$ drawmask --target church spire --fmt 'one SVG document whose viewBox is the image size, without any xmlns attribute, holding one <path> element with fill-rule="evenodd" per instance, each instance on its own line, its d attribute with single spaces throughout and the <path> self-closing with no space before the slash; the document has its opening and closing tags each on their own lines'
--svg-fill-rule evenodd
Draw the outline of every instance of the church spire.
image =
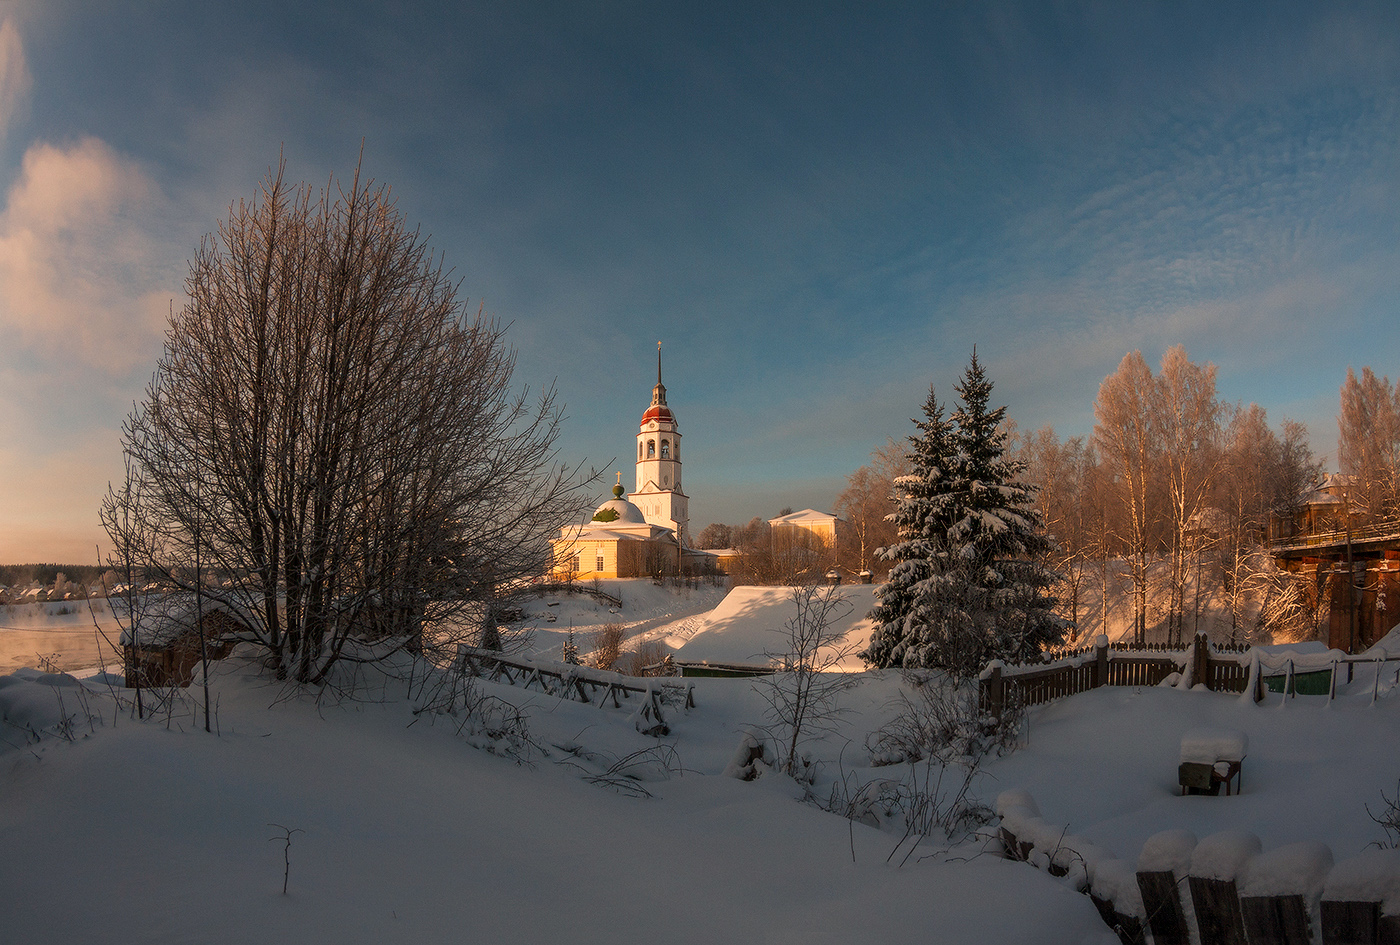
<svg viewBox="0 0 1400 945">
<path fill-rule="evenodd" d="M 662 406 L 666 405 L 666 391 L 661 379 L 662 372 L 661 353 L 661 342 L 658 340 L 657 361 L 657 383 L 653 391 L 653 395 L 652 406 Z"/>
</svg>

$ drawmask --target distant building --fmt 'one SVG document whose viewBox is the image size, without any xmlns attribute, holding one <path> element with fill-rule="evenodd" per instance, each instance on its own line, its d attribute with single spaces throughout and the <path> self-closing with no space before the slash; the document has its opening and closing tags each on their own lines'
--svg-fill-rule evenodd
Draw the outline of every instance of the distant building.
<svg viewBox="0 0 1400 945">
<path fill-rule="evenodd" d="M 775 539 L 785 530 L 799 530 L 807 533 L 818 539 L 828 548 L 834 548 L 838 539 L 839 531 L 844 529 L 846 523 L 835 515 L 810 509 L 805 509 L 768 520 Z"/>
</svg>

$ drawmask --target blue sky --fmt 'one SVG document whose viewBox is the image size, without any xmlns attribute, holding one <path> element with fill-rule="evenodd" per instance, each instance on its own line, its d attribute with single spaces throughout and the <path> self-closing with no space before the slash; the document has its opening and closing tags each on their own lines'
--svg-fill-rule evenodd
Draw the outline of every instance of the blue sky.
<svg viewBox="0 0 1400 945">
<path fill-rule="evenodd" d="M 556 384 L 568 406 L 563 457 L 601 466 L 627 457 L 653 382 L 655 342 L 665 343 L 667 387 L 683 433 L 693 525 L 775 515 L 781 506 L 829 508 L 845 477 L 889 436 L 904 437 L 930 383 L 948 395 L 974 344 L 1017 424 L 1087 435 L 1097 386 L 1133 348 L 1154 365 L 1173 343 L 1219 366 L 1220 394 L 1308 424 L 1318 453 L 1335 451 L 1338 390 L 1349 365 L 1400 376 L 1400 14 L 1394 3 L 588 4 L 90 3 L 0 0 L 0 561 L 94 559 L 99 496 L 120 471 L 119 427 L 158 361 L 163 325 L 198 241 L 284 152 L 290 177 L 318 182 L 351 171 L 363 140 L 365 172 L 392 185 L 401 208 L 456 270 L 464 297 L 509 323 L 522 384 Z"/>
</svg>

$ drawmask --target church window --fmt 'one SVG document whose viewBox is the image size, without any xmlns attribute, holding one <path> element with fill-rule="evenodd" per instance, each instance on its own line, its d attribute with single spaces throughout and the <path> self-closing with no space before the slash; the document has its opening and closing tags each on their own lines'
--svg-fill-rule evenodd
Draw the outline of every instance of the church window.
<svg viewBox="0 0 1400 945">
<path fill-rule="evenodd" d="M 654 458 L 656 450 L 655 440 L 647 440 L 647 458 Z"/>
<path fill-rule="evenodd" d="M 670 444 L 669 440 L 663 439 L 661 442 L 661 459 L 670 459 Z"/>
<path fill-rule="evenodd" d="M 643 457 L 643 446 L 639 441 L 638 448 L 638 457 L 640 461 Z"/>
</svg>

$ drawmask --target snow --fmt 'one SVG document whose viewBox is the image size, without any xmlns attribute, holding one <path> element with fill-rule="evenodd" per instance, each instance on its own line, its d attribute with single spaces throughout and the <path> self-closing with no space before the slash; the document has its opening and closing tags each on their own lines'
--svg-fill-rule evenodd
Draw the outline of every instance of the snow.
<svg viewBox="0 0 1400 945">
<path fill-rule="evenodd" d="M 1329 846 L 1319 841 L 1306 841 L 1280 847 L 1257 855 L 1250 862 L 1238 886 L 1240 896 L 1270 896 L 1303 895 L 1311 904 L 1320 900 L 1328 874 L 1333 866 L 1333 856 Z"/>
<path fill-rule="evenodd" d="M 1135 864 L 1119 859 L 1100 860 L 1090 878 L 1091 888 L 1094 895 L 1113 904 L 1115 910 L 1123 915 L 1146 918 L 1146 911 L 1137 880 Z"/>
<path fill-rule="evenodd" d="M 1232 829 L 1207 836 L 1197 843 L 1191 855 L 1190 875 L 1215 880 L 1233 881 L 1242 875 L 1249 861 L 1263 850 L 1260 840 L 1254 833 L 1238 829 Z"/>
<path fill-rule="evenodd" d="M 1025 865 L 984 857 L 962 863 L 935 856 L 896 868 L 885 863 L 893 838 L 798 801 L 805 790 L 790 779 L 767 775 L 752 784 L 718 776 L 734 745 L 733 723 L 758 707 L 747 680 L 704 680 L 697 710 L 675 717 L 681 770 L 639 782 L 652 797 L 627 796 L 583 780 L 578 769 L 657 744 L 626 725 L 627 713 L 530 694 L 523 700 L 534 740 L 551 754 L 534 751 L 524 762 L 471 748 L 451 717 L 414 717 L 388 682 L 375 700 L 321 701 L 279 692 L 249 662 L 221 661 L 215 677 L 218 735 L 198 731 L 188 708 L 142 723 L 106 708 L 94 734 L 71 742 L 57 738 L 0 755 L 0 837 L 11 854 L 0 861 L 0 902 L 8 940 L 30 943 L 85 941 L 239 943 L 253 941 L 338 942 L 535 941 L 611 942 L 657 938 L 684 944 L 736 940 L 821 942 L 882 941 L 1112 943 L 1089 900 Z M 287 894 L 282 896 L 284 828 L 293 830 Z M 521 700 L 522 691 L 485 683 L 493 695 Z"/>
<path fill-rule="evenodd" d="M 1200 729 L 1195 729 L 1182 735 L 1180 747 L 1180 762 L 1185 763 L 1197 763 L 1214 765 L 1217 761 L 1237 762 L 1242 760 L 1247 753 L 1248 739 L 1243 732 Z"/>
<path fill-rule="evenodd" d="M 1390 915 L 1400 914 L 1400 849 L 1371 849 L 1336 864 L 1327 876 L 1322 899 L 1334 901 L 1381 901 L 1383 914 Z"/>
<path fill-rule="evenodd" d="M 666 637 L 665 642 L 676 649 L 675 656 L 677 660 L 718 663 L 768 663 L 766 653 L 783 650 L 782 629 L 796 614 L 792 587 L 748 587 L 735 587 L 714 610 L 707 614 L 688 638 Z M 875 585 L 842 585 L 837 590 L 845 600 L 844 615 L 832 625 L 834 630 L 846 634 L 842 646 L 850 651 L 835 669 L 857 672 L 866 668 L 856 654 L 868 644 L 873 625 L 866 616 L 875 606 Z"/>
<path fill-rule="evenodd" d="M 1184 828 L 1175 828 L 1162 831 L 1149 838 L 1143 845 L 1137 861 L 1139 872 L 1170 872 L 1178 876 L 1185 876 L 1190 869 L 1192 855 L 1197 843 L 1196 835 Z"/>
<path fill-rule="evenodd" d="M 854 795 L 910 766 L 874 766 L 866 738 L 891 718 L 908 683 L 895 671 L 865 673 L 843 699 L 834 730 L 803 745 L 817 765 L 810 789 L 753 760 L 754 781 L 733 777 L 772 739 L 764 724 L 763 680 L 696 679 L 694 710 L 667 707 L 668 737 L 648 738 L 632 724 L 638 701 L 603 707 L 485 682 L 480 691 L 518 714 L 524 738 L 464 725 L 467 717 L 413 712 L 425 700 L 369 672 L 353 699 L 292 694 L 267 678 L 245 651 L 214 666 L 214 735 L 187 700 L 142 722 L 115 708 L 108 676 L 24 671 L 0 678 L 0 844 L 0 906 L 7 941 L 246 942 L 612 941 L 663 936 L 676 942 L 765 941 L 1113 942 L 1081 886 L 1126 914 L 1142 915 L 1136 869 L 1237 878 L 1243 891 L 1385 901 L 1387 911 L 1400 911 L 1400 852 L 1367 848 L 1386 836 L 1370 816 L 1396 788 L 1400 700 L 1393 669 L 1381 673 L 1363 664 L 1337 697 L 1268 695 L 1262 705 L 1198 689 L 1106 687 L 1032 709 L 1015 751 L 984 759 L 970 792 L 1020 838 L 1037 842 L 1036 861 L 1070 870 L 1065 878 L 929 839 L 900 867 L 889 860 L 900 833 L 847 821 L 818 807 L 844 779 Z M 649 582 L 608 582 L 623 608 L 579 596 L 527 600 L 522 625 L 535 627 L 536 660 L 548 660 L 571 622 L 582 634 L 607 621 L 626 622 L 630 636 L 763 652 L 783 621 L 784 591 L 657 588 Z M 1241 795 L 1181 796 L 1176 771 L 1182 745 L 1237 732 L 1247 746 Z M 293 829 L 288 896 L 281 895 L 283 845 L 274 823 Z"/>
</svg>

